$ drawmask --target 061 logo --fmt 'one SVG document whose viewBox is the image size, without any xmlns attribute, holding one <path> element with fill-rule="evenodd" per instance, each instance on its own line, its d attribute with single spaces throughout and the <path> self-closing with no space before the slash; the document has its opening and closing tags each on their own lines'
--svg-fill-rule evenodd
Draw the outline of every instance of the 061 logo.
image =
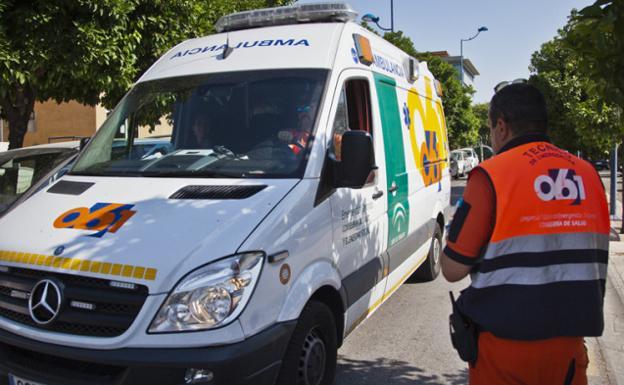
<svg viewBox="0 0 624 385">
<path fill-rule="evenodd" d="M 581 201 L 586 199 L 584 184 L 581 176 L 576 175 L 575 170 L 565 169 L 550 169 L 547 175 L 541 175 L 536 178 L 534 182 L 534 188 L 537 195 L 542 201 L 561 200 L 573 200 L 572 205 L 579 205 Z"/>
<path fill-rule="evenodd" d="M 96 232 L 88 235 L 94 237 L 101 237 L 108 232 L 114 233 L 122 227 L 126 221 L 132 217 L 136 212 L 130 209 L 134 206 L 127 204 L 105 203 L 97 203 L 90 208 L 82 207 L 72 209 L 62 214 L 55 220 L 53 224 L 55 228 L 70 228 L 84 230 L 95 230 Z"/>
</svg>

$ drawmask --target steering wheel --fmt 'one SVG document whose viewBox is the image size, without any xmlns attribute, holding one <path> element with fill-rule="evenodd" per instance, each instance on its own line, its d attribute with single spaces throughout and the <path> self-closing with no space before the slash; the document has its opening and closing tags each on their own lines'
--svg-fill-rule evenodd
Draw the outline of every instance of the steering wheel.
<svg viewBox="0 0 624 385">
<path fill-rule="evenodd" d="M 246 153 L 251 159 L 265 160 L 295 160 L 297 156 L 293 152 L 289 145 L 279 140 L 268 140 L 261 142 Z"/>
<path fill-rule="evenodd" d="M 237 155 L 231 150 L 225 146 L 223 145 L 216 145 L 212 147 L 213 151 L 218 154 L 227 156 L 229 158 L 237 158 Z"/>
</svg>

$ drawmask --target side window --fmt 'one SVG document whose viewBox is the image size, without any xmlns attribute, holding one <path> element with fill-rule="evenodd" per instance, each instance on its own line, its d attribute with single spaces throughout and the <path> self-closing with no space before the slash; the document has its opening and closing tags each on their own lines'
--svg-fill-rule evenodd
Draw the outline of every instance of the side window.
<svg viewBox="0 0 624 385">
<path fill-rule="evenodd" d="M 336 110 L 336 115 L 334 120 L 332 140 L 330 150 L 337 160 L 341 160 L 341 151 L 342 135 L 348 130 L 360 130 L 365 131 L 372 135 L 372 124 L 369 85 L 367 79 L 349 79 L 343 86 Z"/>
<path fill-rule="evenodd" d="M 341 92 L 336 110 L 336 113 L 333 126 L 332 142 L 330 147 L 330 151 L 334 156 L 336 160 L 341 161 L 341 151 L 342 135 L 349 129 L 348 125 L 347 106 L 345 90 L 344 87 Z"/>
</svg>

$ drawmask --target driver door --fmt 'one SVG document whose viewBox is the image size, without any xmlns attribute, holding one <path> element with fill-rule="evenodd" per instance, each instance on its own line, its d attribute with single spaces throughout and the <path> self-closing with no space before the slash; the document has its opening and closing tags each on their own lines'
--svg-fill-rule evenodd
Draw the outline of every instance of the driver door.
<svg viewBox="0 0 624 385">
<path fill-rule="evenodd" d="M 342 282 L 347 294 L 347 303 L 348 307 L 346 325 L 347 334 L 353 329 L 379 305 L 384 293 L 387 262 L 386 252 L 387 232 L 387 200 L 385 196 L 386 177 L 383 165 L 384 157 L 383 138 L 376 108 L 373 83 L 369 72 L 344 71 L 334 97 L 332 133 L 330 137 L 330 153 L 340 160 L 341 135 L 348 130 L 364 130 L 372 136 L 376 162 L 379 169 L 372 172 L 366 185 L 360 189 L 346 188 L 338 188 L 330 198 L 332 213 L 334 259 L 343 278 Z"/>
</svg>

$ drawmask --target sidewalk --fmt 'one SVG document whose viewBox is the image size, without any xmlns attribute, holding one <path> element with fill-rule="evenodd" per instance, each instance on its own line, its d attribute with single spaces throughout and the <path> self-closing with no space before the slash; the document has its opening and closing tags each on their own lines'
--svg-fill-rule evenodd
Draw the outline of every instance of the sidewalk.
<svg viewBox="0 0 624 385">
<path fill-rule="evenodd" d="M 605 326 L 603 337 L 593 339 L 598 351 L 605 363 L 608 380 L 610 385 L 624 385 L 624 235 L 618 234 L 622 224 L 621 219 L 611 220 L 611 241 L 609 247 L 609 261 L 606 293 L 604 306 Z M 621 216 L 622 210 L 622 205 L 619 199 L 616 203 L 616 213 Z M 609 193 L 606 198 L 609 202 Z"/>
<path fill-rule="evenodd" d="M 605 318 L 605 327 L 603 336 L 598 339 L 598 344 L 602 353 L 607 366 L 607 373 L 611 384 L 617 384 L 624 385 L 624 242 L 610 242 L 609 264 L 607 282 L 607 291 L 604 310 Z"/>
</svg>

